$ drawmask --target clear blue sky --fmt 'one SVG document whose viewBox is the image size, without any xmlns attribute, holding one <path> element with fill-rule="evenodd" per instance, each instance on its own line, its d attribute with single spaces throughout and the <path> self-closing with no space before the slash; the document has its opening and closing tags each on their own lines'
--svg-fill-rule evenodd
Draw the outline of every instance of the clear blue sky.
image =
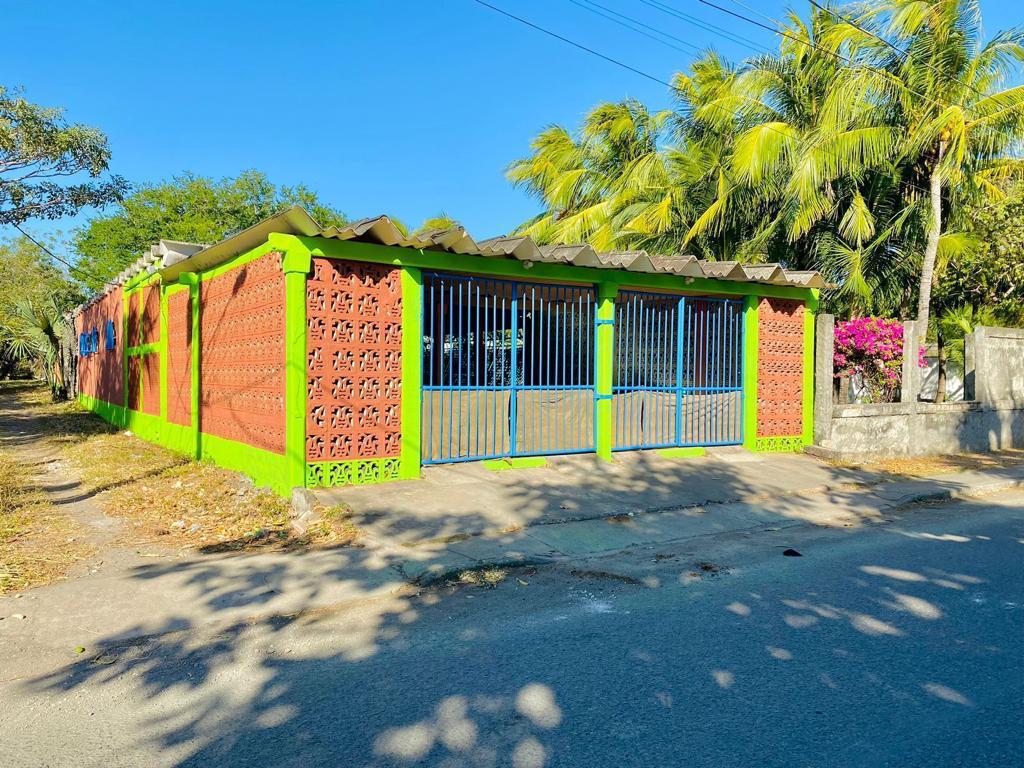
<svg viewBox="0 0 1024 768">
<path fill-rule="evenodd" d="M 633 95 L 655 108 L 669 105 L 666 88 L 512 21 L 469 0 L 301 2 L 12 2 L 3 3 L 5 85 L 23 85 L 31 101 L 66 108 L 68 119 L 97 126 L 108 134 L 113 152 L 112 170 L 139 184 L 186 172 L 219 177 L 256 167 L 280 184 L 304 183 L 354 218 L 387 213 L 414 225 L 442 211 L 460 219 L 478 238 L 504 233 L 536 212 L 535 203 L 504 180 L 505 165 L 526 153 L 530 139 L 549 122 L 573 126 L 597 103 Z M 694 54 L 659 44 L 565 0 L 488 0 L 497 5 L 664 80 L 689 64 Z M 701 48 L 713 46 L 735 60 L 750 54 L 752 48 L 663 13 L 640 0 L 593 0 Z M 692 0 L 658 0 L 662 4 L 768 47 L 773 44 L 771 34 Z M 987 35 L 1024 21 L 1018 0 L 982 0 Z M 807 4 L 745 0 L 767 16 L 780 17 L 788 6 L 806 13 Z M 42 234 L 81 222 L 81 217 L 55 225 L 37 224 L 29 229 Z"/>
</svg>

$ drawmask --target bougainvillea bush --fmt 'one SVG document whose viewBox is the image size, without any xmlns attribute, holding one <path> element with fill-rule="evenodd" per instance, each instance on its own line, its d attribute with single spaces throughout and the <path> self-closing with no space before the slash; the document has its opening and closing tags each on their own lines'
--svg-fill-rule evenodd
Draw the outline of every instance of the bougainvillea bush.
<svg viewBox="0 0 1024 768">
<path fill-rule="evenodd" d="M 900 390 L 903 359 L 903 326 L 902 321 L 871 317 L 836 322 L 834 338 L 834 369 L 836 377 L 849 376 L 861 379 L 865 388 L 865 394 L 869 402 L 891 402 L 897 399 Z M 925 350 L 921 348 L 918 364 L 925 367 Z"/>
</svg>

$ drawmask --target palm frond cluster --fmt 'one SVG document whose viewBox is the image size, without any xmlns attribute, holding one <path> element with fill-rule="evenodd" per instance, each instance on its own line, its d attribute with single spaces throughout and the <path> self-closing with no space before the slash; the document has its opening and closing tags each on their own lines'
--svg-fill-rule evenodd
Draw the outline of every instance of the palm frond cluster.
<svg viewBox="0 0 1024 768">
<path fill-rule="evenodd" d="M 829 299 L 833 309 L 846 313 L 905 314 L 922 295 L 926 311 L 930 289 L 946 262 L 971 244 L 963 232 L 966 207 L 1002 197 L 1008 180 L 1024 176 L 1024 165 L 1017 155 L 1024 132 L 1024 86 L 1002 88 L 1024 61 L 1024 30 L 1010 30 L 983 43 L 977 0 L 881 0 L 828 11 L 812 6 L 807 20 L 789 13 L 780 32 L 777 52 L 732 65 L 712 50 L 672 79 L 673 108 L 653 113 L 635 99 L 599 105 L 576 132 L 552 124 L 534 139 L 529 156 L 511 163 L 507 176 L 542 202 L 543 211 L 518 229 L 541 242 L 586 242 L 601 250 L 639 248 L 668 253 L 688 252 L 706 259 L 780 262 L 789 267 L 820 270 L 839 287 Z"/>
</svg>

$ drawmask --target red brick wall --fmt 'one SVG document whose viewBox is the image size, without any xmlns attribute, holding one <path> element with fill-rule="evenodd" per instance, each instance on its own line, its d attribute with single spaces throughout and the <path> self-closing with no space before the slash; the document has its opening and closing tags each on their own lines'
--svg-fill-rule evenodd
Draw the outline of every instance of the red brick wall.
<svg viewBox="0 0 1024 768">
<path fill-rule="evenodd" d="M 382 265 L 314 258 L 312 274 L 307 284 L 307 460 L 312 461 L 338 461 L 399 456 L 401 447 L 401 292 L 400 269 Z"/>
<path fill-rule="evenodd" d="M 243 266 L 200 284 L 201 430 L 206 433 L 283 454 L 285 446 L 285 282 L 278 253 L 270 253 Z"/>
<path fill-rule="evenodd" d="M 802 435 L 803 426 L 804 304 L 798 301 L 762 297 L 759 307 L 758 320 L 757 437 L 776 437 Z"/>
<path fill-rule="evenodd" d="M 123 365 L 124 345 L 122 321 L 123 311 L 121 287 L 112 290 L 80 313 L 75 319 L 76 341 L 80 334 L 96 329 L 99 334 L 99 349 L 95 354 L 79 358 L 78 375 L 78 388 L 81 393 L 105 402 L 120 405 L 124 402 L 124 378 Z M 113 321 L 115 330 L 115 347 L 111 350 L 106 349 L 106 327 L 108 319 Z"/>
<path fill-rule="evenodd" d="M 191 301 L 188 289 L 179 291 L 168 296 L 168 319 L 167 332 L 168 336 L 167 383 L 167 420 L 171 423 L 186 426 L 191 426 L 191 374 L 192 370 L 191 353 L 192 334 L 191 321 Z"/>
</svg>

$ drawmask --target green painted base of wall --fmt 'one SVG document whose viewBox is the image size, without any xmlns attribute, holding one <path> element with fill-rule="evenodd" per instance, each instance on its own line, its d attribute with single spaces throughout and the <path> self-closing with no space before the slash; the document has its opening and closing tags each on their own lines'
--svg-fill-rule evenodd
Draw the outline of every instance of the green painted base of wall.
<svg viewBox="0 0 1024 768">
<path fill-rule="evenodd" d="M 503 471 L 513 469 L 540 468 L 547 465 L 547 459 L 544 457 L 514 457 L 500 459 L 486 460 L 482 462 L 483 466 L 490 471 Z"/>
<path fill-rule="evenodd" d="M 286 479 L 286 457 L 241 443 L 206 434 L 200 434 L 198 457 L 195 443 L 196 435 L 192 428 L 169 423 L 158 417 L 133 411 L 124 407 L 108 403 L 83 395 L 79 395 L 79 402 L 86 408 L 117 427 L 131 431 L 140 438 L 194 458 L 210 460 L 219 466 L 248 475 L 257 486 L 268 487 L 281 496 L 288 497 L 293 489 Z"/>
<path fill-rule="evenodd" d="M 358 460 L 339 462 L 318 462 L 306 464 L 306 488 L 372 484 L 402 479 L 401 458 L 385 458 L 381 459 Z"/>
<path fill-rule="evenodd" d="M 707 450 L 703 447 L 675 447 L 671 448 L 658 449 L 658 454 L 668 458 L 693 458 L 706 456 Z"/>
<path fill-rule="evenodd" d="M 804 436 L 767 437 L 759 437 L 755 439 L 752 450 L 759 452 L 802 452 L 805 445 Z"/>
</svg>

